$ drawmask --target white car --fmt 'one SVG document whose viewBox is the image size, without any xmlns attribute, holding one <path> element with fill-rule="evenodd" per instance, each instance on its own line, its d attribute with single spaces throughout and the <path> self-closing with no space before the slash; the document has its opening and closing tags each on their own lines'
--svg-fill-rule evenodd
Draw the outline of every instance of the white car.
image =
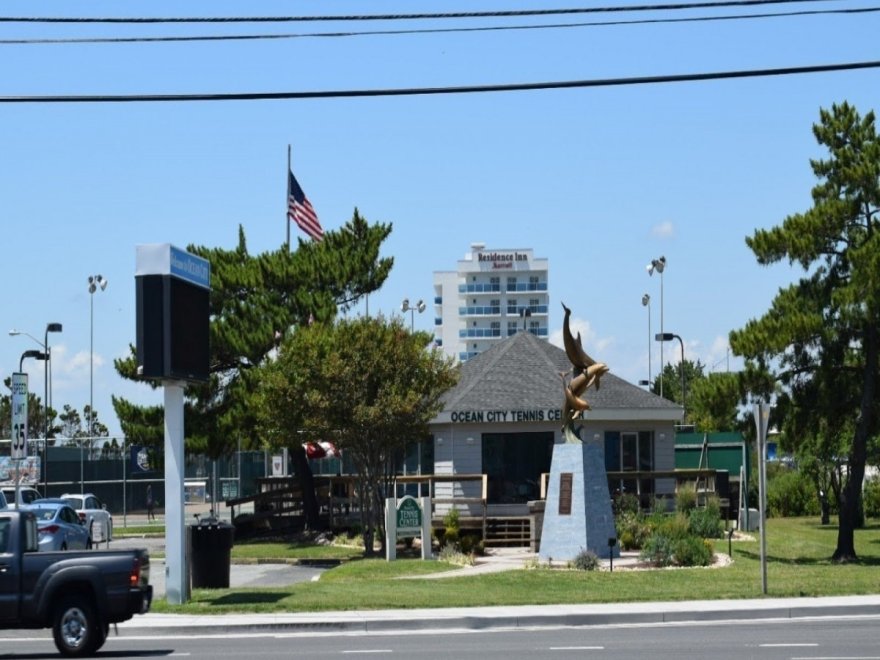
<svg viewBox="0 0 880 660">
<path fill-rule="evenodd" d="M 64 494 L 60 497 L 67 501 L 76 512 L 84 526 L 89 530 L 90 540 L 93 544 L 106 543 L 112 540 L 113 528 L 112 516 L 98 497 L 90 493 L 81 494 Z M 97 530 L 93 525 L 97 524 Z"/>
<path fill-rule="evenodd" d="M 42 495 L 34 488 L 29 486 L 19 485 L 18 502 L 21 506 L 29 504 L 36 499 L 42 498 Z M 16 489 L 14 485 L 5 484 L 0 487 L 0 491 L 5 497 L 7 504 L 10 508 L 14 507 Z"/>
</svg>

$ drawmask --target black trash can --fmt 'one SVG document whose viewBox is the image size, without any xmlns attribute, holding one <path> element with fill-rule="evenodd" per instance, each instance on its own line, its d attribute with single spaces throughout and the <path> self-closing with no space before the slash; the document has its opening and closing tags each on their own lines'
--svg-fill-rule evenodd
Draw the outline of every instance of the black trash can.
<svg viewBox="0 0 880 660">
<path fill-rule="evenodd" d="M 190 551 L 190 572 L 192 588 L 228 588 L 230 583 L 230 558 L 234 537 L 234 525 L 212 518 L 206 518 L 189 527 L 188 532 Z"/>
</svg>

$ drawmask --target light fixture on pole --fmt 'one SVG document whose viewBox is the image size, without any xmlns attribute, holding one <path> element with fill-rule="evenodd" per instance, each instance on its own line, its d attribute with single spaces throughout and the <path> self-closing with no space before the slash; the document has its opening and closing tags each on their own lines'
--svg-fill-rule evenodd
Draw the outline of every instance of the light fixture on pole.
<svg viewBox="0 0 880 660">
<path fill-rule="evenodd" d="M 660 274 L 660 289 L 661 293 L 660 300 L 660 330 L 662 335 L 664 331 L 664 315 L 663 292 L 663 273 L 665 269 L 666 261 L 665 256 L 662 256 L 657 259 L 653 259 L 646 267 L 649 276 L 653 275 L 655 271 Z M 660 396 L 663 397 L 663 372 L 664 368 L 663 343 L 661 340 L 660 351 L 660 356 L 661 360 L 660 365 Z"/>
<path fill-rule="evenodd" d="M 23 368 L 23 362 L 25 359 L 32 358 L 38 360 L 46 360 L 47 358 L 46 353 L 36 350 L 27 350 L 22 353 L 20 360 L 19 372 L 22 372 Z"/>
<path fill-rule="evenodd" d="M 643 306 L 647 307 L 648 313 L 648 367 L 649 369 L 648 380 L 649 385 L 652 379 L 651 358 L 652 347 L 651 342 L 651 319 L 650 296 L 649 294 L 645 293 L 642 297 L 641 301 Z"/>
<path fill-rule="evenodd" d="M 20 484 L 21 478 L 20 459 L 27 457 L 27 421 L 28 417 L 27 402 L 29 396 L 27 382 L 27 374 L 23 374 L 23 363 L 25 359 L 30 358 L 41 360 L 46 360 L 46 353 L 35 350 L 28 350 L 21 354 L 18 373 L 12 375 L 12 435 L 11 458 L 16 462 L 15 479 L 15 491 L 14 500 L 16 509 L 18 509 L 20 497 Z M 16 394 L 23 395 L 21 403 L 16 401 Z"/>
<path fill-rule="evenodd" d="M 51 406 L 51 389 L 50 382 L 51 374 L 50 370 L 51 354 L 51 350 L 48 344 L 48 332 L 62 332 L 62 323 L 47 323 L 44 340 L 41 344 L 39 340 L 28 333 L 20 331 L 14 329 L 9 331 L 9 336 L 26 335 L 42 347 L 46 357 L 44 361 L 44 434 L 42 467 L 44 487 L 44 496 L 48 496 L 48 456 L 49 410 Z"/>
<path fill-rule="evenodd" d="M 410 305 L 409 298 L 404 298 L 401 305 L 401 311 L 404 313 L 410 310 L 411 314 L 411 333 L 414 329 L 414 314 L 417 310 L 420 314 L 425 311 L 426 305 L 422 299 L 417 302 L 415 306 Z"/>
<path fill-rule="evenodd" d="M 94 352 L 93 348 L 94 328 L 94 319 L 93 308 L 94 294 L 98 289 L 105 290 L 108 282 L 101 274 L 88 277 L 88 291 L 90 295 L 90 388 L 88 434 L 88 439 L 90 443 L 93 441 L 93 425 L 94 421 L 93 398 L 93 372 Z M 85 492 L 84 485 L 84 463 L 83 450 L 84 444 L 82 440 L 80 443 L 80 461 L 81 465 L 80 476 L 80 493 Z"/>
<path fill-rule="evenodd" d="M 682 338 L 678 335 L 673 333 L 659 333 L 655 335 L 655 339 L 661 342 L 666 341 L 670 341 L 674 339 L 678 339 L 681 346 L 681 362 L 680 366 L 681 378 L 682 406 L 686 413 L 686 391 L 685 387 L 684 346 Z"/>
<path fill-rule="evenodd" d="M 519 310 L 519 314 L 523 321 L 523 330 L 525 331 L 527 328 L 527 323 L 526 319 L 530 317 L 532 313 L 530 308 L 524 307 Z"/>
</svg>

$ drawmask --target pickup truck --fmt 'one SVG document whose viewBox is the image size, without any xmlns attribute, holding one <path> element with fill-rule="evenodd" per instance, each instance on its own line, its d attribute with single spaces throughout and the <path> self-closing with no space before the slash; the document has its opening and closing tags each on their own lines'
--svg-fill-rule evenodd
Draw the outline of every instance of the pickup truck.
<svg viewBox="0 0 880 660">
<path fill-rule="evenodd" d="M 128 550 L 38 552 L 37 522 L 32 511 L 10 510 L 0 511 L 0 628 L 52 629 L 55 645 L 61 654 L 68 657 L 86 657 L 94 654 L 105 642 L 109 631 L 109 626 L 147 612 L 152 604 L 153 590 L 149 582 L 150 565 L 148 552 L 144 549 Z"/>
</svg>

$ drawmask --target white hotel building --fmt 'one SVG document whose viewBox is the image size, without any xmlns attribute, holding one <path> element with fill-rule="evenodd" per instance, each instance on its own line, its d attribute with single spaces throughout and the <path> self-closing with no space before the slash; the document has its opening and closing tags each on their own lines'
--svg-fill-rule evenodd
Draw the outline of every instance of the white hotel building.
<svg viewBox="0 0 880 660">
<path fill-rule="evenodd" d="M 548 263 L 547 258 L 535 258 L 531 249 L 487 249 L 483 243 L 473 243 L 470 251 L 458 264 L 457 271 L 438 271 L 434 273 L 435 336 L 438 343 L 446 354 L 464 362 L 524 328 L 541 339 L 547 340 L 549 320 Z"/>
</svg>

